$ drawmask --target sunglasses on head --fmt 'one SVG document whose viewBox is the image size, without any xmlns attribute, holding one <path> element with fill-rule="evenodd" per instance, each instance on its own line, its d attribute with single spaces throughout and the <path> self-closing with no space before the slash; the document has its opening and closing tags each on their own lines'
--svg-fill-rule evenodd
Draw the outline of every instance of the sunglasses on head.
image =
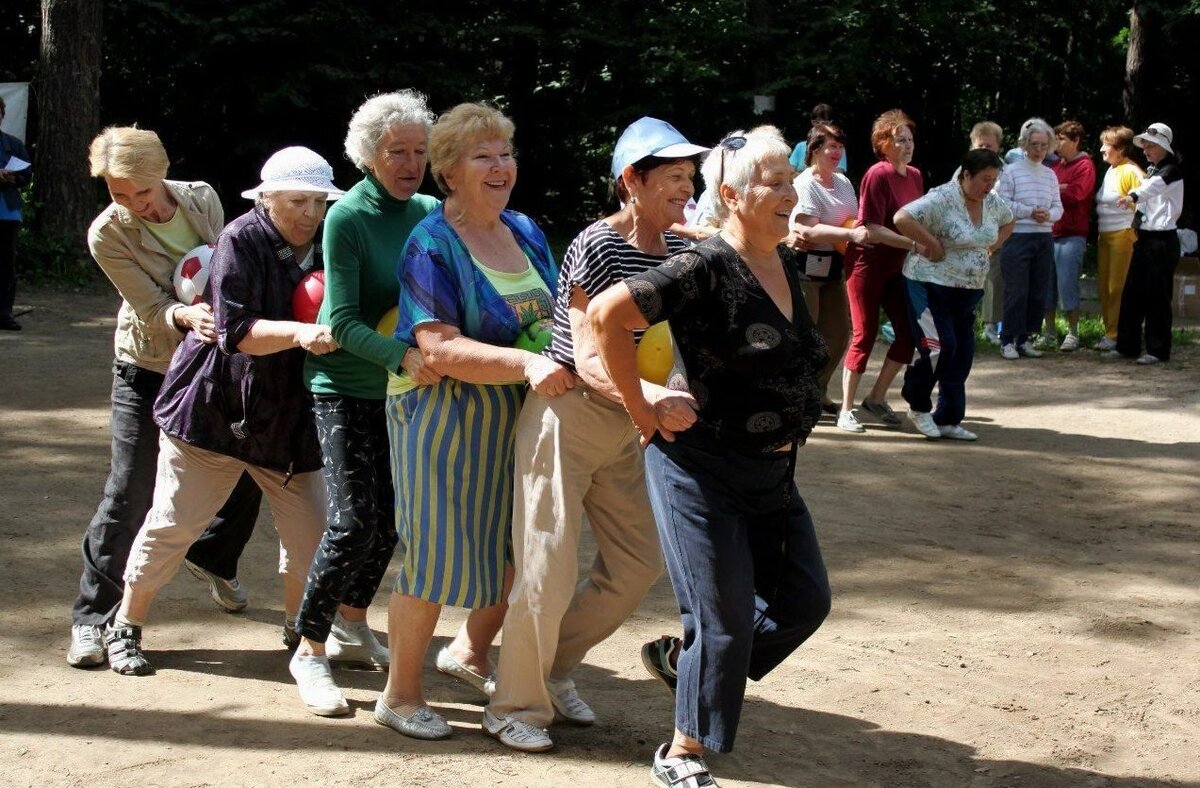
<svg viewBox="0 0 1200 788">
<path fill-rule="evenodd" d="M 724 173 L 725 155 L 727 151 L 737 151 L 745 147 L 748 141 L 746 137 L 741 135 L 727 137 L 718 143 L 721 150 L 721 156 L 719 173 L 717 181 L 718 189 L 724 182 Z"/>
</svg>

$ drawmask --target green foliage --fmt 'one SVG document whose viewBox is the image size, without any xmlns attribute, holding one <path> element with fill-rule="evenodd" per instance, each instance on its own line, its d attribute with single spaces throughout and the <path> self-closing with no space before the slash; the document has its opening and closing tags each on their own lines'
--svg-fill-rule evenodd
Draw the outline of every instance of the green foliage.
<svg viewBox="0 0 1200 788">
<path fill-rule="evenodd" d="M 22 190 L 23 205 L 22 209 L 23 219 L 17 238 L 16 252 L 19 271 L 23 279 L 32 283 L 82 284 L 93 279 L 95 270 L 82 240 L 39 234 L 34 228 L 38 227 L 37 216 L 45 207 L 33 200 L 33 181 Z"/>
</svg>

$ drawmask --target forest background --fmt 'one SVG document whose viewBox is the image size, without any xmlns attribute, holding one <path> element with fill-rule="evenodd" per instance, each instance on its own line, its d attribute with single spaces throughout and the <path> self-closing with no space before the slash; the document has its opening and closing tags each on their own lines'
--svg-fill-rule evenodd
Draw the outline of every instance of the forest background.
<svg viewBox="0 0 1200 788">
<path fill-rule="evenodd" d="M 1006 128 L 1008 146 L 1028 116 L 1083 122 L 1094 155 L 1100 129 L 1122 123 L 1139 130 L 1155 120 L 1171 125 L 1185 159 L 1196 136 L 1200 0 L 1078 0 L 1072 3 L 983 0 L 711 0 L 707 2 L 568 2 L 449 0 L 435 3 L 343 0 L 335 4 L 271 0 L 9 0 L 0 21 L 0 81 L 32 81 L 29 139 L 36 172 L 22 244 L 25 273 L 73 277 L 90 272 L 82 231 L 108 200 L 101 182 L 87 177 L 86 144 L 104 125 L 133 123 L 158 131 L 172 159 L 170 178 L 207 180 L 218 189 L 230 218 L 246 210 L 237 193 L 254 184 L 264 158 L 285 145 L 304 144 L 327 156 L 344 188 L 359 178 L 341 150 L 348 118 L 365 96 L 409 86 L 427 93 L 435 112 L 474 99 L 494 103 L 515 119 L 520 175 L 511 206 L 533 217 L 560 243 L 608 209 L 607 178 L 612 146 L 622 127 L 645 113 L 667 119 L 694 141 L 710 145 L 730 130 L 774 122 L 791 142 L 804 138 L 813 104 L 828 101 L 846 134 L 853 181 L 874 161 L 869 144 L 870 123 L 883 109 L 902 107 L 917 123 L 916 165 L 926 172 L 928 186 L 946 180 L 966 148 L 968 131 L 977 120 L 992 119 Z M 755 114 L 756 97 L 773 97 L 773 108 Z M 438 193 L 430 178 L 423 191 Z"/>
</svg>

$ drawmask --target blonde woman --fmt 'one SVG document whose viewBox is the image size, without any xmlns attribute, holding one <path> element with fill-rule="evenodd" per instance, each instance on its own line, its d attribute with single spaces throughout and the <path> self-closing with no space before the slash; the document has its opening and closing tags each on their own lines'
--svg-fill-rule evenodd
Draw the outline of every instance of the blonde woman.
<svg viewBox="0 0 1200 788">
<path fill-rule="evenodd" d="M 153 419 L 153 406 L 175 349 L 188 332 L 209 345 L 217 338 L 210 304 L 185 305 L 178 300 L 172 281 L 175 266 L 186 252 L 203 243 L 214 243 L 224 224 L 223 209 L 215 192 L 207 183 L 166 180 L 170 160 L 158 136 L 153 131 L 131 127 L 109 127 L 92 141 L 89 154 L 91 175 L 103 178 L 113 200 L 92 223 L 87 236 L 92 256 L 123 298 L 117 317 L 111 400 L 112 455 L 103 497 L 82 539 L 83 569 L 72 610 L 73 626 L 67 662 L 76 668 L 102 665 L 106 659 L 103 631 L 113 620 L 124 589 L 123 576 L 132 543 L 151 506 L 159 449 L 159 429 Z M 187 552 L 186 567 L 209 584 L 213 599 L 224 609 L 235 613 L 246 606 L 247 598 L 236 577 L 238 559 L 253 529 L 261 501 L 261 492 L 244 474 L 206 532 Z"/>
<path fill-rule="evenodd" d="M 1102 159 L 1109 165 L 1103 177 L 1101 187 L 1095 198 L 1098 221 L 1097 253 L 1098 271 L 1098 292 L 1105 333 L 1096 348 L 1107 352 L 1115 349 L 1122 292 L 1132 256 L 1136 232 L 1132 227 L 1135 211 L 1119 204 L 1120 198 L 1128 195 L 1143 182 L 1146 173 L 1128 156 L 1134 146 L 1134 131 L 1126 126 L 1114 126 L 1105 129 L 1100 135 Z"/>
<path fill-rule="evenodd" d="M 408 372 L 390 377 L 386 404 L 402 562 L 389 604 L 390 664 L 387 685 L 376 703 L 374 720 L 410 737 L 436 740 L 452 735 L 448 723 L 425 703 L 422 678 L 424 658 L 444 604 L 472 610 L 457 636 L 437 657 L 438 669 L 487 692 L 493 670 L 488 650 L 502 624 L 512 573 L 506 562 L 512 513 L 514 432 L 527 386 L 542 397 L 557 397 L 574 386 L 574 374 L 546 356 L 512 346 L 519 336 L 551 316 L 558 273 L 543 232 L 528 218 L 506 208 L 517 176 L 512 122 L 494 108 L 464 103 L 441 115 L 429 133 L 429 159 L 432 173 L 446 200 L 414 227 L 399 262 L 400 298 L 396 338 L 422 352 L 426 365 L 443 378 L 424 386 Z M 514 720 L 487 732 L 514 742 L 533 734 L 531 727 Z"/>
</svg>

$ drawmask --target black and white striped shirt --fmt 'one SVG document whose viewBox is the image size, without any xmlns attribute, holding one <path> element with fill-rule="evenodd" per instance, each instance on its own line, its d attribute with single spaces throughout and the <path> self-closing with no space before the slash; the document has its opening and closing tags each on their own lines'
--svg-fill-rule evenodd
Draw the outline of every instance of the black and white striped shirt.
<svg viewBox="0 0 1200 788">
<path fill-rule="evenodd" d="M 570 322 L 570 300 L 574 287 L 578 286 L 590 300 L 609 287 L 645 270 L 659 266 L 667 257 L 645 253 L 634 247 L 606 222 L 601 220 L 587 227 L 573 240 L 565 254 L 559 277 L 557 296 L 553 311 L 553 339 L 545 354 L 557 362 L 575 371 L 574 348 Z M 669 255 L 687 248 L 688 243 L 667 231 L 664 235 Z M 641 331 L 636 336 L 640 341 Z"/>
</svg>

